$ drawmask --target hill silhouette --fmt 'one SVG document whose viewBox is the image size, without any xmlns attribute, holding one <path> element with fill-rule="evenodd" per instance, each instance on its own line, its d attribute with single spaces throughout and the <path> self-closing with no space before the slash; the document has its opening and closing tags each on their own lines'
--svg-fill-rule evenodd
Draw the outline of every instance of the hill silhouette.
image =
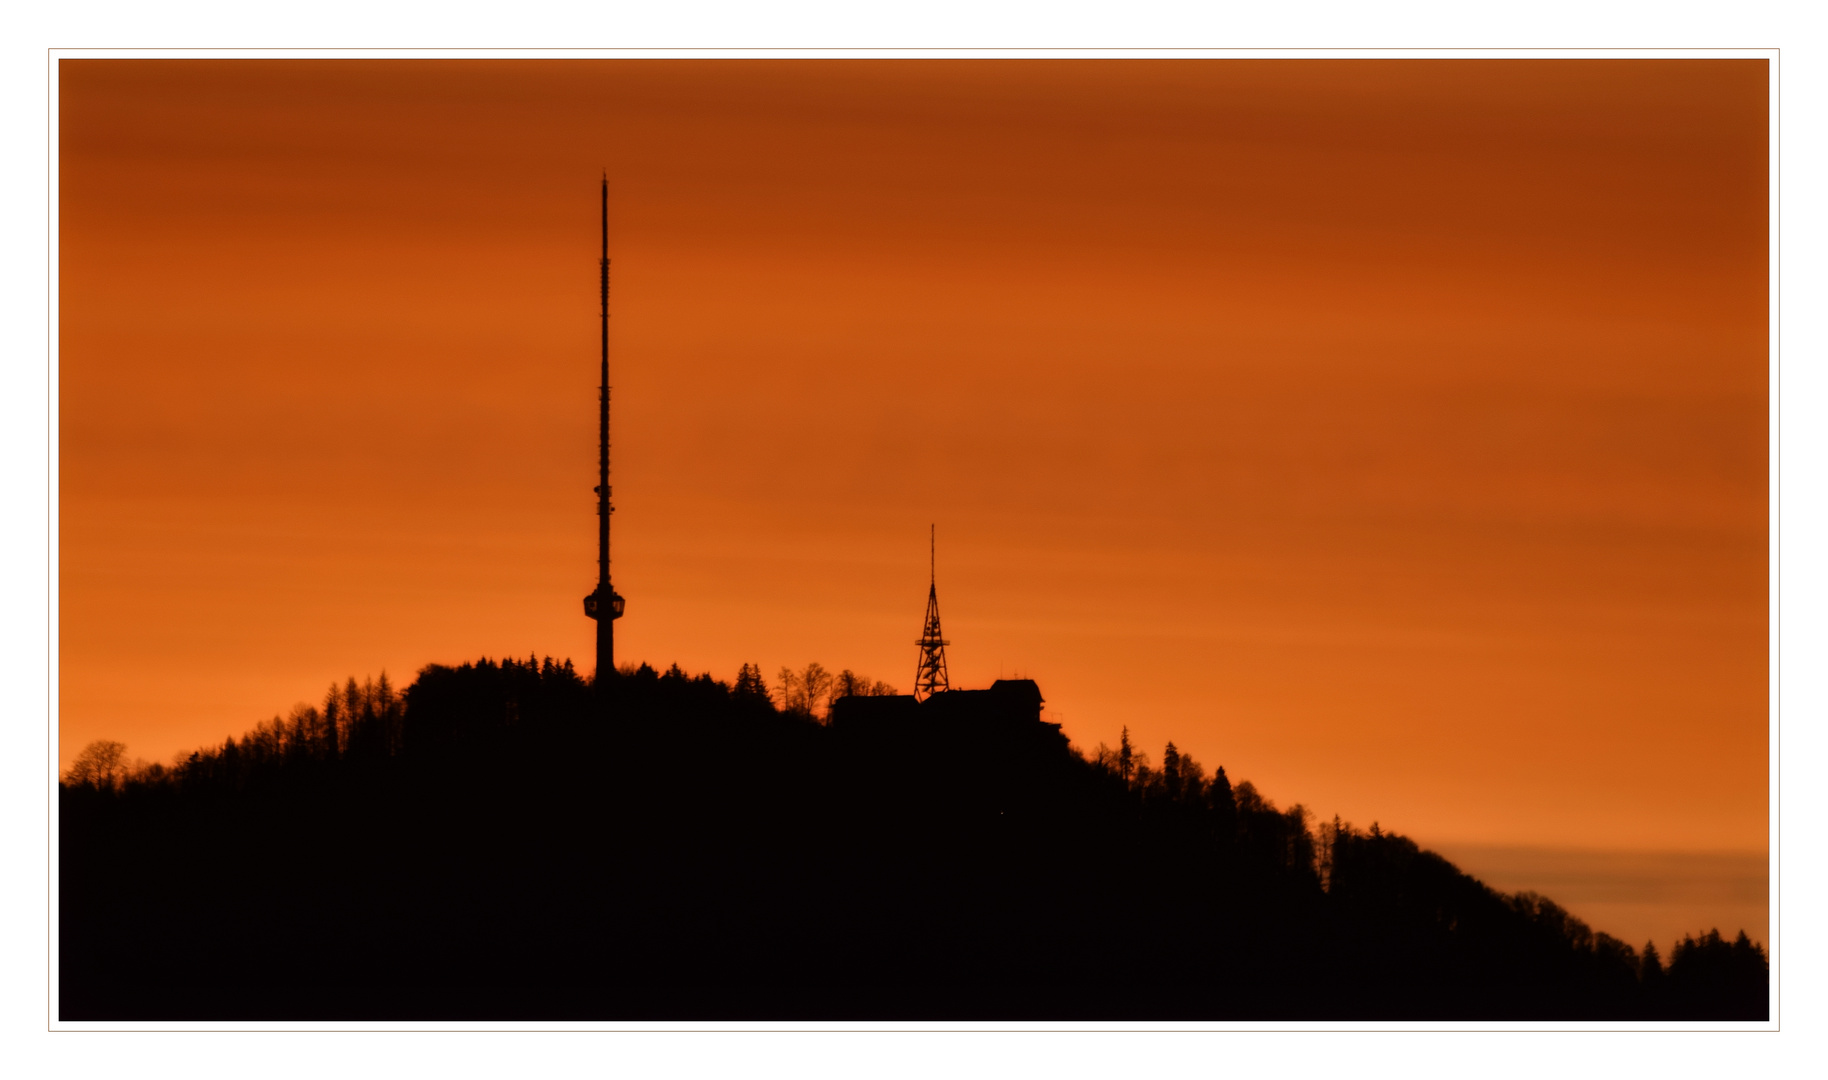
<svg viewBox="0 0 1828 1080">
<path fill-rule="evenodd" d="M 1543 896 L 1499 894 L 1403 837 L 1286 809 L 1168 745 L 1157 765 L 1128 744 L 1078 753 L 1018 684 L 914 707 L 846 671 L 825 723 L 805 693 L 781 710 L 753 665 L 731 683 L 643 666 L 593 688 L 566 663 L 532 660 L 426 667 L 402 694 L 385 680 L 333 688 L 325 701 L 168 766 L 122 767 L 118 744 L 88 752 L 61 787 L 59 1015 L 70 1020 L 638 1020 L 1767 1019 L 1769 974 L 1762 946 L 1709 933 L 1674 944 L 1668 960 L 1593 931 Z"/>
</svg>

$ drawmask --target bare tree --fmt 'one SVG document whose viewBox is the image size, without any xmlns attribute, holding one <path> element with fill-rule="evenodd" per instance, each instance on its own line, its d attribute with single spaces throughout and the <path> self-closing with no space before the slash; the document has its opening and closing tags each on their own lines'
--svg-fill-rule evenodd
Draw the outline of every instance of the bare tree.
<svg viewBox="0 0 1828 1080">
<path fill-rule="evenodd" d="M 110 740 L 98 740 L 89 744 L 74 760 L 64 779 L 65 783 L 74 786 L 88 786 L 98 788 L 113 788 L 124 775 L 126 746 L 121 742 Z"/>
<path fill-rule="evenodd" d="M 810 717 L 817 717 L 820 706 L 830 698 L 834 685 L 834 677 L 815 660 L 799 671 L 784 666 L 778 676 L 782 697 L 782 710 Z"/>
<path fill-rule="evenodd" d="M 797 673 L 791 667 L 783 666 L 779 671 L 777 679 L 781 700 L 780 709 L 787 712 L 793 712 L 804 704 L 804 694 L 800 687 Z"/>
<path fill-rule="evenodd" d="M 801 684 L 805 691 L 808 710 L 816 715 L 822 705 L 829 702 L 834 681 L 834 677 L 816 662 L 810 662 L 801 674 Z"/>
</svg>

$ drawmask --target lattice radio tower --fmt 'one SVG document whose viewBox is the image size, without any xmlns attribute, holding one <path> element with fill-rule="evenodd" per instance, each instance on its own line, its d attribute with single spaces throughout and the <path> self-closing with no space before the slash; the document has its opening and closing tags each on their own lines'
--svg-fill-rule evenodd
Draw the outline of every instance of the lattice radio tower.
<svg viewBox="0 0 1828 1080">
<path fill-rule="evenodd" d="M 936 548 L 934 527 L 930 525 L 930 589 L 922 637 L 917 643 L 920 652 L 915 681 L 914 698 L 923 701 L 935 694 L 949 690 L 946 659 L 944 648 L 949 642 L 942 638 L 936 591 Z"/>
<path fill-rule="evenodd" d="M 600 260 L 601 344 L 601 377 L 599 399 L 599 482 L 595 489 L 598 499 L 598 554 L 599 574 L 596 588 L 584 598 L 585 614 L 597 622 L 596 647 L 596 677 L 599 687 L 615 676 L 614 653 L 614 620 L 623 616 L 626 600 L 612 588 L 610 573 L 610 517 L 613 512 L 609 479 L 610 443 L 609 426 L 610 408 L 609 361 L 609 284 L 610 264 L 607 239 L 608 197 L 607 176 L 605 171 L 601 192 L 602 252 Z"/>
</svg>

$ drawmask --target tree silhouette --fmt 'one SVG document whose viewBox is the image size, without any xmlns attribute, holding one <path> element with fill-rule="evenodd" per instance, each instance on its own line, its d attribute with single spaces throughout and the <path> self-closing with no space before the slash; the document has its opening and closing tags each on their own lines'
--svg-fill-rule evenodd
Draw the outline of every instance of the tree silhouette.
<svg viewBox="0 0 1828 1080">
<path fill-rule="evenodd" d="M 334 760 L 339 754 L 346 741 L 346 737 L 343 731 L 343 718 L 342 697 L 333 683 L 326 694 L 321 714 L 323 729 L 323 740 L 326 756 Z"/>
<path fill-rule="evenodd" d="M 769 689 L 758 665 L 745 663 L 740 667 L 732 687 L 732 693 L 735 698 L 749 703 L 767 705 L 771 709 Z"/>
<path fill-rule="evenodd" d="M 121 778 L 124 772 L 126 745 L 114 740 L 96 740 L 87 745 L 73 761 L 65 776 L 65 782 L 74 786 L 85 786 L 95 788 L 112 789 Z"/>
<path fill-rule="evenodd" d="M 783 711 L 808 718 L 817 718 L 821 707 L 829 698 L 834 685 L 834 677 L 815 660 L 799 671 L 784 666 L 780 671 L 778 680 L 781 691 Z"/>
<path fill-rule="evenodd" d="M 1665 971 L 1660 954 L 1656 948 L 1654 941 L 1647 941 L 1641 955 L 1639 970 L 1640 981 L 1649 989 L 1660 990 L 1665 975 Z"/>
<path fill-rule="evenodd" d="M 857 675 L 849 669 L 844 669 L 836 676 L 830 695 L 832 701 L 848 697 L 896 696 L 897 690 L 887 682 L 873 680 L 868 677 Z"/>
<path fill-rule="evenodd" d="M 837 724 L 804 723 L 839 684 L 864 697 L 862 676 L 786 670 L 780 710 L 752 663 L 731 682 L 642 664 L 595 690 L 567 663 L 534 657 L 425 667 L 402 694 L 386 678 L 342 683 L 318 710 L 305 706 L 163 766 L 122 768 L 123 750 L 81 756 L 60 790 L 60 1014 L 71 1019 L 1081 1019 L 1718 1019 L 1768 1016 L 1769 966 L 1760 944 L 1711 932 L 1639 954 L 1537 894 L 1499 894 L 1403 836 L 1286 808 L 1169 743 L 1157 771 L 1127 736 L 1084 757 L 1018 693 L 971 691 L 875 703 Z"/>
</svg>

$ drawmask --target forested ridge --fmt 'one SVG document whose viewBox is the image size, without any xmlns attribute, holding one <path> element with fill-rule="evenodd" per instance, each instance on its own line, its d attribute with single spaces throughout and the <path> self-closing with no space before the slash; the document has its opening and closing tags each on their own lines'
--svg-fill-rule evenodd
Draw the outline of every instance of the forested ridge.
<svg viewBox="0 0 1828 1080">
<path fill-rule="evenodd" d="M 924 711 L 916 722 L 819 718 L 822 695 L 887 693 L 882 683 L 808 669 L 784 679 L 779 704 L 752 665 L 732 683 L 640 666 L 593 688 L 566 663 L 530 660 L 427 667 L 402 693 L 383 679 L 345 685 L 236 739 L 165 764 L 124 766 L 117 743 L 87 750 L 60 788 L 59 992 L 63 1019 L 995 1019 L 1766 1019 L 1769 977 L 1763 946 L 1711 932 L 1675 943 L 1665 959 L 1590 929 L 1543 896 L 1499 894 L 1398 834 L 1315 820 L 1166 746 L 1157 763 L 1128 744 L 1080 753 L 1050 723 Z"/>
</svg>

